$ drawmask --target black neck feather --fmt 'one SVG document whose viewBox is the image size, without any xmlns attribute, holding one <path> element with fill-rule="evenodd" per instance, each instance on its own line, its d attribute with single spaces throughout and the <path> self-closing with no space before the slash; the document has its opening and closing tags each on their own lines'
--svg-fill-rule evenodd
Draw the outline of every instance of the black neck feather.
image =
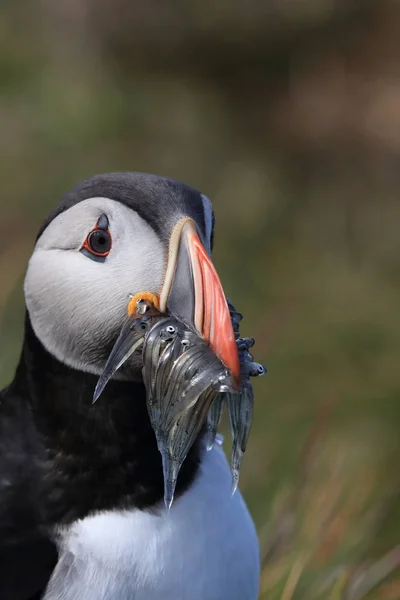
<svg viewBox="0 0 400 600">
<path fill-rule="evenodd" d="M 75 370 L 58 361 L 45 349 L 36 336 L 27 317 L 25 338 L 21 360 L 13 383 L 9 391 L 27 399 L 31 406 L 34 422 L 43 440 L 50 467 L 50 486 L 48 496 L 49 508 L 56 521 L 66 522 L 97 510 L 136 507 L 140 509 L 155 508 L 161 504 L 163 496 L 163 481 L 161 459 L 147 413 L 145 390 L 143 382 L 123 382 L 111 381 L 96 404 L 92 406 L 92 397 L 97 380 L 96 376 Z M 199 463 L 200 445 L 195 443 L 181 470 L 176 491 L 177 496 L 183 493 L 194 479 Z"/>
</svg>

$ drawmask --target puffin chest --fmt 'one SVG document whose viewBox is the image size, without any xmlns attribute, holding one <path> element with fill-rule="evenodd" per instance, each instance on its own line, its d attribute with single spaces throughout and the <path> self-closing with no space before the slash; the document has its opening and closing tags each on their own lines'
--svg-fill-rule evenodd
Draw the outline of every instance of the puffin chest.
<svg viewBox="0 0 400 600">
<path fill-rule="evenodd" d="M 231 498 L 229 469 L 221 448 L 215 448 L 205 455 L 198 477 L 190 489 L 173 504 L 169 513 L 162 507 L 158 511 L 148 512 L 135 509 L 123 512 L 108 511 L 95 514 L 64 528 L 59 528 L 56 535 L 60 558 L 44 596 L 45 600 L 164 600 L 252 600 L 257 599 L 259 567 L 258 546 L 253 524 L 239 493 Z"/>
</svg>

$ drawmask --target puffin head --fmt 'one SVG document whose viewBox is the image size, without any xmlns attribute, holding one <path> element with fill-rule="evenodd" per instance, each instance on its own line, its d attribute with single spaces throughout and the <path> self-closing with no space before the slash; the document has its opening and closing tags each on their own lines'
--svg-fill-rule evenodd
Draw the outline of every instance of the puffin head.
<svg viewBox="0 0 400 600">
<path fill-rule="evenodd" d="M 157 298 L 161 312 L 170 312 L 194 328 L 210 345 L 225 365 L 237 376 L 239 368 L 236 345 L 228 308 L 220 281 L 210 259 L 214 221 L 212 206 L 208 198 L 189 186 L 167 178 L 141 173 L 113 173 L 94 177 L 79 184 L 62 198 L 41 227 L 27 271 L 24 288 L 28 315 L 35 334 L 47 351 L 69 367 L 97 375 L 101 373 L 114 343 L 127 316 L 129 298 L 143 292 L 150 293 Z M 119 372 L 118 377 L 137 377 L 141 358 L 134 355 Z"/>
</svg>

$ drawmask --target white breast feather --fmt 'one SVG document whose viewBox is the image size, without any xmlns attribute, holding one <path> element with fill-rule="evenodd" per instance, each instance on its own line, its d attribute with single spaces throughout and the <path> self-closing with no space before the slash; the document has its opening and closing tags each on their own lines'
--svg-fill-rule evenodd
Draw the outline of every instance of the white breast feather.
<svg viewBox="0 0 400 600">
<path fill-rule="evenodd" d="M 157 515 L 137 510 L 126 512 L 107 511 L 84 519 L 58 531 L 60 559 L 47 590 L 44 600 L 257 600 L 259 580 L 259 551 L 255 528 L 239 491 L 232 498 L 229 467 L 222 449 L 217 446 L 204 456 L 198 477 L 190 489 L 174 502 L 169 513 L 163 510 Z"/>
</svg>

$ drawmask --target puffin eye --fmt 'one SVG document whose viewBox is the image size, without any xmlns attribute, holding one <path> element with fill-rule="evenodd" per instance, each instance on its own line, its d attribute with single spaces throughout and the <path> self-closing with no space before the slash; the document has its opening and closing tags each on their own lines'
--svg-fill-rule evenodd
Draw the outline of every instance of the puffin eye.
<svg viewBox="0 0 400 600">
<path fill-rule="evenodd" d="M 96 229 L 89 234 L 87 238 L 87 242 L 90 249 L 94 254 L 103 256 L 108 254 L 111 248 L 111 238 L 109 232 L 105 230 Z"/>
<path fill-rule="evenodd" d="M 95 228 L 89 233 L 81 248 L 81 252 L 90 258 L 99 262 L 103 262 L 110 252 L 112 244 L 111 234 L 108 230 L 108 220 L 103 214 L 98 221 Z"/>
</svg>

